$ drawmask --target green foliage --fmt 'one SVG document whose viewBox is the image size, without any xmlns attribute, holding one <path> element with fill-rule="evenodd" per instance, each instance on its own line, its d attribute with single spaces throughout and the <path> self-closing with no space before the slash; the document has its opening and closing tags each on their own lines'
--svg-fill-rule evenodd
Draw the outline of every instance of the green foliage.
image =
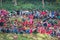
<svg viewBox="0 0 60 40">
<path fill-rule="evenodd" d="M 21 5 L 21 8 L 24 9 L 31 9 L 35 8 L 35 5 L 33 4 L 25 4 Z"/>
<path fill-rule="evenodd" d="M 41 0 L 36 1 L 38 0 L 35 1 L 33 0 L 34 1 L 28 0 L 30 1 L 26 0 L 16 0 L 18 1 L 18 5 L 17 6 L 13 6 L 15 5 L 11 2 L 13 1 L 7 1 L 9 0 L 5 1 L 4 3 L 4 0 L 1 7 L 0 5 L 0 10 L 1 8 L 9 10 L 15 10 L 13 9 L 18 10 L 19 9 L 30 10 L 37 9 L 44 10 L 48 9 L 46 10 L 59 10 L 60 8 L 60 4 L 52 3 L 54 4 L 47 2 L 45 2 L 45 8 L 42 8 L 42 4 Z M 1 1 L 0 4 L 1 6 Z"/>
<path fill-rule="evenodd" d="M 0 40 L 59 40 L 57 38 L 53 37 L 49 36 L 51 35 L 43 34 L 39 34 L 41 33 L 35 34 L 30 35 L 32 34 L 16 34 L 8 33 L 10 34 L 5 33 L 1 33 L 0 36 Z M 14 36 L 15 36 L 15 37 L 14 38 Z"/>
</svg>

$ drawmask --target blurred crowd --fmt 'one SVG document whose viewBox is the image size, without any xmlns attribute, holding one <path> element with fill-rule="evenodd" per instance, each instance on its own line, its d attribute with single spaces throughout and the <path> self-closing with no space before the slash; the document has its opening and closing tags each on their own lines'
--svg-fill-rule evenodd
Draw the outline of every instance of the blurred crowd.
<svg viewBox="0 0 60 40">
<path fill-rule="evenodd" d="M 35 35 L 36 33 L 47 34 L 53 36 L 60 36 L 60 12 L 58 11 L 54 11 L 42 10 L 44 11 L 39 10 L 35 10 L 31 11 L 32 10 L 27 10 L 21 11 L 23 10 L 12 11 L 12 12 L 2 9 L 0 11 L 0 32 L 7 33 L 14 33 L 19 34 L 17 33 L 21 34 L 25 33 L 30 34 L 34 33 Z"/>
</svg>

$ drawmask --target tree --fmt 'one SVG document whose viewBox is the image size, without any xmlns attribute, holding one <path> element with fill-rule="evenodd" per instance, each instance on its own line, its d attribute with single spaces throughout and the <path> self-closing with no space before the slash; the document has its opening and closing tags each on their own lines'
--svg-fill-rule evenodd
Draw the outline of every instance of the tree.
<svg viewBox="0 0 60 40">
<path fill-rule="evenodd" d="M 56 3 L 60 2 L 58 1 L 60 0 L 56 0 Z"/>
<path fill-rule="evenodd" d="M 12 0 L 12 1 L 14 4 L 14 6 L 17 6 L 17 0 Z"/>
<path fill-rule="evenodd" d="M 1 1 L 1 8 L 2 6 L 2 0 Z"/>
<path fill-rule="evenodd" d="M 42 7 L 44 8 L 44 0 L 42 0 L 42 4 L 43 6 Z"/>
</svg>

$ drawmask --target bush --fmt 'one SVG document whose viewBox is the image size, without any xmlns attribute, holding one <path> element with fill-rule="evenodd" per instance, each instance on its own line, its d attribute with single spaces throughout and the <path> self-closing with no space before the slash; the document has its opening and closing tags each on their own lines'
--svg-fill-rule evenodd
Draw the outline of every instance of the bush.
<svg viewBox="0 0 60 40">
<path fill-rule="evenodd" d="M 27 0 L 27 2 L 21 1 L 19 1 L 17 6 L 14 6 L 13 3 L 8 1 L 9 2 L 4 2 L 2 6 L 2 8 L 0 5 L 0 10 L 1 8 L 9 10 L 15 10 L 13 9 L 18 10 L 19 9 L 30 10 L 37 9 L 44 10 L 48 9 L 46 10 L 59 10 L 60 9 L 60 5 L 59 5 L 55 4 L 57 5 L 53 4 L 54 5 L 47 3 L 49 2 L 45 2 L 45 8 L 42 8 L 42 2 L 40 1 L 41 2 L 35 1 L 28 2 Z M 1 6 L 1 1 L 0 4 Z"/>
</svg>

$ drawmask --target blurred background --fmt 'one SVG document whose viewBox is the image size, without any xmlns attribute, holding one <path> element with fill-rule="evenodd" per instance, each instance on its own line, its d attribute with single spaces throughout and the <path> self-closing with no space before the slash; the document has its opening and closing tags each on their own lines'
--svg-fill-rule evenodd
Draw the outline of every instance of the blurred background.
<svg viewBox="0 0 60 40">
<path fill-rule="evenodd" d="M 3 9 L 1 8 L 9 10 L 15 9 L 16 10 L 21 9 L 30 10 L 37 9 L 44 10 L 42 9 L 47 10 L 60 10 L 60 0 L 0 0 L 0 9 Z"/>
</svg>

